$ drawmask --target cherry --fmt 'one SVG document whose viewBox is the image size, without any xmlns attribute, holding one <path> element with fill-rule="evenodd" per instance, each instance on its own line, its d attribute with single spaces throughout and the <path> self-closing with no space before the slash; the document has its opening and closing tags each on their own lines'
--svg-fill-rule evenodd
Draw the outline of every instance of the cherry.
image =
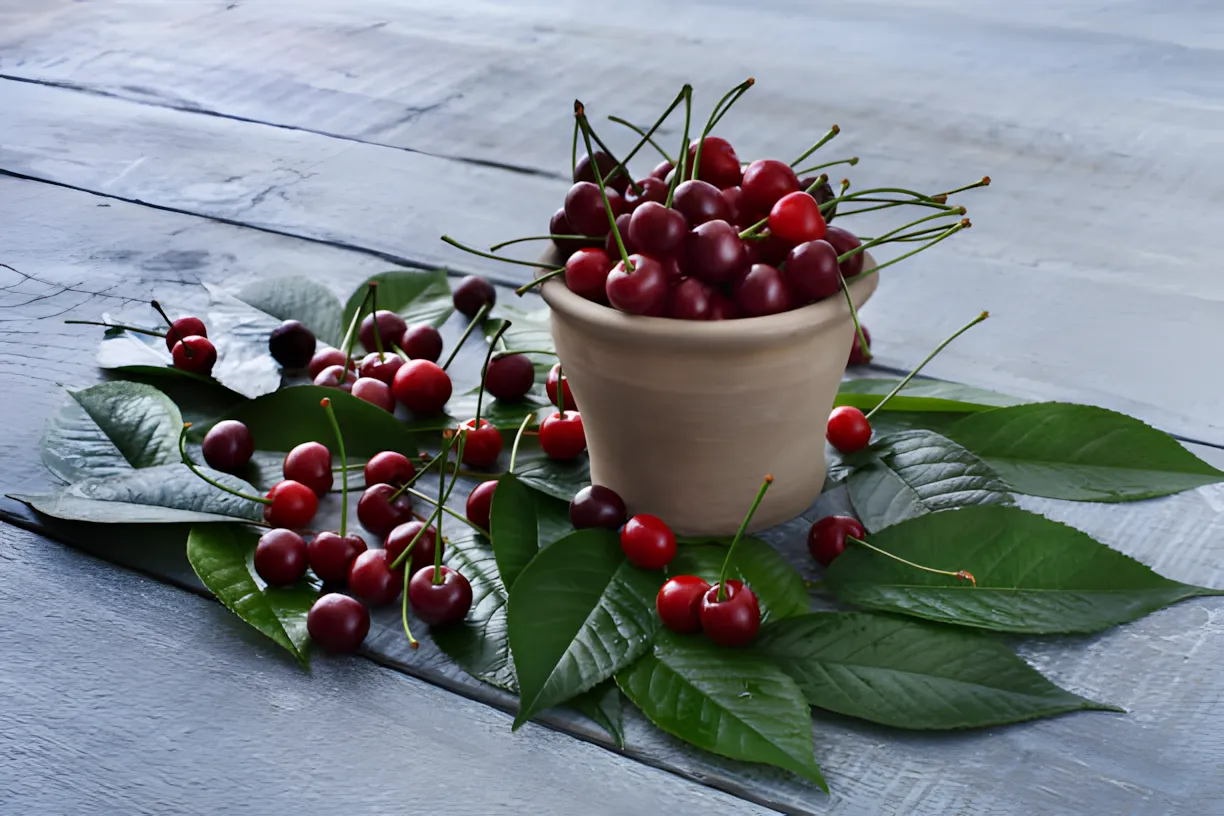
<svg viewBox="0 0 1224 816">
<path fill-rule="evenodd" d="M 202 443 L 203 455 L 207 464 L 216 470 L 233 473 L 247 464 L 254 452 L 254 443 L 251 433 L 245 424 L 236 420 L 224 420 L 214 425 L 207 433 Z"/>
<path fill-rule="evenodd" d="M 394 312 L 386 310 L 378 310 L 377 314 L 368 314 L 362 320 L 358 333 L 358 339 L 367 352 L 377 352 L 377 341 L 381 340 L 383 351 L 390 350 L 390 344 L 401 338 L 407 327 L 406 323 L 402 317 Z M 375 336 L 375 322 L 376 318 L 378 337 Z"/>
<path fill-rule="evenodd" d="M 665 180 L 669 173 L 673 172 L 674 166 L 671 161 L 666 159 L 659 163 L 651 172 L 650 176 L 660 180 Z"/>
<path fill-rule="evenodd" d="M 412 553 L 407 560 L 410 574 L 414 574 L 418 570 L 431 565 L 435 562 L 438 541 L 436 528 L 428 526 L 422 534 L 421 530 L 426 525 L 417 519 L 397 526 L 388 535 L 384 544 L 388 563 L 395 563 L 415 538 L 416 542 L 412 547 Z M 445 544 L 443 543 L 443 554 L 445 551 Z M 416 538 L 419 532 L 421 538 Z"/>
<path fill-rule="evenodd" d="M 415 474 L 415 467 L 411 460 L 401 453 L 394 451 L 382 451 L 369 459 L 364 468 L 363 474 L 366 487 L 376 484 L 388 484 L 399 487 L 411 480 Z"/>
<path fill-rule="evenodd" d="M 318 507 L 318 497 L 306 486 L 294 480 L 284 480 L 273 486 L 266 496 L 272 503 L 264 505 L 264 518 L 272 527 L 291 528 L 305 527 L 313 519 Z"/>
<path fill-rule="evenodd" d="M 552 414 L 544 419 L 539 428 L 539 442 L 545 453 L 552 459 L 566 460 L 575 458 L 587 448 L 583 424 L 580 414 L 576 411 L 568 410 Z"/>
<path fill-rule="evenodd" d="M 664 313 L 667 317 L 686 320 L 709 320 L 711 315 L 714 290 L 696 278 L 685 278 L 670 289 Z"/>
<path fill-rule="evenodd" d="M 613 265 L 607 252 L 603 249 L 586 248 L 575 251 L 566 262 L 564 275 L 566 286 L 574 293 L 584 298 L 600 303 L 606 303 L 606 282 Z"/>
<path fill-rule="evenodd" d="M 547 395 L 551 402 L 558 407 L 562 406 L 561 396 L 563 398 L 563 408 L 571 410 L 579 410 L 573 397 L 569 383 L 569 378 L 562 374 L 561 364 L 557 363 L 551 368 L 547 377 L 545 387 Z"/>
<path fill-rule="evenodd" d="M 566 216 L 564 207 L 556 211 L 550 219 L 549 234 L 554 235 L 571 235 L 575 233 Z M 586 246 L 585 242 L 577 239 L 554 239 L 554 243 L 562 253 L 570 254 Z"/>
<path fill-rule="evenodd" d="M 380 381 L 388 385 L 393 381 L 394 375 L 403 364 L 404 360 L 398 354 L 390 353 L 385 353 L 381 355 L 377 352 L 371 352 L 362 359 L 358 366 L 358 373 L 361 378 L 372 378 Z"/>
<path fill-rule="evenodd" d="M 760 246 L 763 241 L 758 238 L 745 238 L 741 240 L 747 262 L 744 267 L 744 271 L 753 264 L 763 262 Z"/>
<path fill-rule="evenodd" d="M 726 202 L 718 188 L 707 182 L 699 180 L 689 180 L 678 185 L 673 196 L 673 207 L 682 213 L 691 228 L 713 220 L 726 220 L 731 216 Z"/>
<path fill-rule="evenodd" d="M 319 578 L 326 583 L 339 584 L 346 583 L 353 561 L 368 548 L 363 538 L 355 534 L 350 534 L 343 537 L 334 532 L 319 532 L 307 547 L 310 567 Z"/>
<path fill-rule="evenodd" d="M 470 319 L 475 317 L 478 312 L 485 306 L 492 307 L 496 301 L 496 290 L 490 282 L 481 276 L 470 275 L 463 278 L 456 287 L 453 294 L 453 304 L 458 311 Z"/>
<path fill-rule="evenodd" d="M 307 568 L 307 546 L 299 534 L 287 529 L 274 529 L 261 536 L 255 549 L 253 561 L 256 572 L 270 586 L 282 586 L 292 584 L 302 578 Z"/>
<path fill-rule="evenodd" d="M 811 526 L 808 537 L 808 549 L 817 562 L 824 566 L 828 566 L 845 550 L 848 536 L 862 540 L 865 536 L 865 530 L 860 522 L 855 518 L 846 516 L 828 516 L 817 521 Z"/>
<path fill-rule="evenodd" d="M 700 605 L 700 620 L 703 630 L 714 643 L 727 647 L 742 647 L 748 645 L 755 638 L 760 627 L 760 610 L 756 594 L 739 580 L 726 580 L 723 600 L 718 600 L 718 586 L 712 586 L 702 597 Z"/>
<path fill-rule="evenodd" d="M 490 530 L 491 516 L 491 504 L 497 484 L 497 480 L 488 480 L 477 485 L 468 496 L 465 509 L 467 519 L 473 524 L 485 531 Z"/>
<path fill-rule="evenodd" d="M 609 258 L 621 258 L 620 245 L 616 240 L 616 235 L 619 235 L 624 246 L 627 254 L 634 254 L 637 250 L 629 234 L 629 226 L 631 222 L 631 213 L 622 213 L 616 217 L 616 234 L 609 230 L 604 242 L 604 250 Z"/>
<path fill-rule="evenodd" d="M 614 530 L 620 529 L 626 520 L 627 512 L 623 499 L 613 489 L 600 485 L 590 485 L 579 490 L 571 501 L 569 509 L 569 516 L 571 523 L 576 529 L 603 528 Z"/>
<path fill-rule="evenodd" d="M 503 446 L 502 434 L 488 420 L 481 418 L 477 427 L 477 420 L 473 418 L 462 423 L 458 428 L 465 436 L 462 462 L 471 467 L 484 468 L 491 467 L 497 460 Z"/>
<path fill-rule="evenodd" d="M 345 366 L 346 356 L 344 352 L 338 349 L 330 347 L 325 347 L 317 351 L 311 359 L 308 366 L 308 374 L 314 380 L 323 370 L 332 366 Z M 355 361 L 349 360 L 349 367 L 355 367 Z"/>
<path fill-rule="evenodd" d="M 307 367 L 315 353 L 316 345 L 315 335 L 303 324 L 295 320 L 287 320 L 271 332 L 269 340 L 269 350 L 272 356 L 283 368 L 294 370 Z"/>
<path fill-rule="evenodd" d="M 484 387 L 489 394 L 502 401 L 514 401 L 522 399 L 534 384 L 535 374 L 534 365 L 525 354 L 506 354 L 490 360 L 485 374 Z"/>
<path fill-rule="evenodd" d="M 333 365 L 325 368 L 313 379 L 313 384 L 321 387 L 338 388 L 350 393 L 357 378 L 352 369 L 346 370 L 343 365 Z"/>
<path fill-rule="evenodd" d="M 437 329 L 429 325 L 421 324 L 408 327 L 403 334 L 399 344 L 401 348 L 410 359 L 421 359 L 436 362 L 440 356 L 443 348 L 443 340 Z"/>
<path fill-rule="evenodd" d="M 733 147 L 723 138 L 712 136 L 706 136 L 701 149 L 700 165 L 697 169 L 697 178 L 707 182 L 720 189 L 732 187 L 741 184 L 742 174 L 740 161 Z M 698 144 L 695 139 L 689 150 L 689 167 L 694 166 Z"/>
<path fill-rule="evenodd" d="M 789 253 L 794 246 L 792 242 L 771 233 L 766 233 L 764 239 L 755 242 L 757 256 L 759 262 L 775 266 L 781 265 L 786 259 Z"/>
<path fill-rule="evenodd" d="M 623 196 L 626 208 L 631 212 L 635 210 L 642 204 L 646 202 L 655 202 L 661 204 L 665 202 L 669 188 L 667 184 L 662 179 L 651 176 L 636 182 L 641 189 L 640 192 L 636 192 L 631 188 L 624 191 Z"/>
<path fill-rule="evenodd" d="M 320 497 L 329 492 L 333 484 L 332 460 L 330 450 L 321 443 L 312 441 L 297 445 L 286 456 L 283 465 L 283 472 L 285 479 L 292 480 L 305 485 Z"/>
<path fill-rule="evenodd" d="M 602 151 L 596 151 L 593 156 L 606 186 L 615 190 L 619 193 L 624 193 L 629 185 L 629 177 L 626 171 L 618 172 L 615 177 L 609 179 L 609 175 L 617 166 L 617 162 L 608 154 Z M 591 160 L 592 156 L 584 154 L 578 161 L 574 169 L 573 180 L 577 182 L 587 182 L 595 184 L 597 180 Z"/>
<path fill-rule="evenodd" d="M 799 182 L 793 170 L 787 164 L 776 160 L 766 159 L 752 162 L 744 172 L 741 186 L 743 193 L 743 202 L 746 210 L 755 213 L 767 213 L 779 199 L 788 194 L 799 190 Z"/>
<path fill-rule="evenodd" d="M 677 210 L 668 208 L 654 201 L 648 201 L 635 210 L 629 220 L 629 236 L 635 250 L 659 258 L 673 256 L 682 250 L 688 231 L 688 227 L 684 216 Z"/>
<path fill-rule="evenodd" d="M 409 409 L 418 414 L 439 414 L 452 394 L 452 382 L 447 372 L 435 363 L 427 360 L 415 359 L 407 362 L 398 370 L 393 380 L 392 389 L 395 397 Z"/>
<path fill-rule="evenodd" d="M 816 201 L 813 197 L 803 192 L 794 192 L 781 197 L 772 207 L 768 219 L 770 233 L 792 243 L 816 240 L 822 238 L 826 231 L 826 225 Z"/>
<path fill-rule="evenodd" d="M 861 410 L 852 406 L 839 406 L 831 412 L 828 422 L 826 434 L 827 440 L 838 450 L 844 453 L 850 453 L 863 449 L 869 444 L 872 432 L 871 425 Z"/>
<path fill-rule="evenodd" d="M 662 569 L 670 563 L 676 554 L 676 538 L 672 530 L 658 517 L 647 514 L 639 514 L 630 518 L 621 531 L 620 537 L 622 549 L 630 562 L 639 568 L 648 569 Z"/>
<path fill-rule="evenodd" d="M 736 286 L 736 300 L 748 317 L 771 315 L 787 311 L 793 306 L 793 297 L 781 272 L 776 267 L 759 263 L 753 265 Z"/>
<path fill-rule="evenodd" d="M 351 597 L 337 593 L 329 593 L 316 600 L 307 615 L 307 630 L 313 641 L 327 651 L 334 653 L 351 653 L 358 649 L 368 633 L 370 622 L 369 613 L 365 606 Z"/>
<path fill-rule="evenodd" d="M 471 607 L 473 597 L 470 582 L 460 573 L 446 565 L 436 569 L 442 580 L 437 585 L 433 581 L 435 570 L 432 566 L 416 572 L 409 581 L 409 598 L 416 616 L 431 626 L 444 626 L 464 619 Z"/>
<path fill-rule="evenodd" d="M 667 293 L 667 273 L 660 262 L 646 255 L 636 254 L 629 257 L 634 269 L 628 272 L 623 261 L 612 269 L 607 278 L 606 291 L 609 302 L 622 312 L 643 315 L 661 312 Z"/>
<path fill-rule="evenodd" d="M 701 630 L 700 610 L 702 598 L 710 590 L 710 584 L 699 577 L 691 575 L 680 575 L 669 579 L 661 588 L 656 597 L 656 610 L 663 625 L 670 630 L 680 633 L 695 633 Z"/>
<path fill-rule="evenodd" d="M 721 189 L 721 194 L 727 205 L 729 214 L 727 220 L 733 224 L 740 224 L 747 215 L 743 208 L 743 199 L 742 188 L 735 186 Z M 749 224 L 744 224 L 745 228 Z"/>
<path fill-rule="evenodd" d="M 173 321 L 170 325 L 165 336 L 165 342 L 168 350 L 172 351 L 179 341 L 192 336 L 207 337 L 207 330 L 205 325 L 198 317 L 188 316 Z"/>
<path fill-rule="evenodd" d="M 361 525 L 378 537 L 384 537 L 397 526 L 412 519 L 411 495 L 406 492 L 402 493 L 393 500 L 391 498 L 399 489 L 387 484 L 377 484 L 366 488 L 358 501 L 357 514 Z"/>
<path fill-rule="evenodd" d="M 714 220 L 699 225 L 690 232 L 686 238 L 684 258 L 681 267 L 685 274 L 711 284 L 721 284 L 730 283 L 743 273 L 749 266 L 745 243 L 739 238 L 738 231 L 725 220 Z"/>
<path fill-rule="evenodd" d="M 352 384 L 351 389 L 353 396 L 381 408 L 389 413 L 393 413 L 395 409 L 395 398 L 390 386 L 384 381 L 370 377 L 360 377 Z"/>
<path fill-rule="evenodd" d="M 709 320 L 724 320 L 737 319 L 744 316 L 742 311 L 734 299 L 718 291 L 714 291 L 711 296 L 711 302 Z"/>
<path fill-rule="evenodd" d="M 172 351 L 173 366 L 179 369 L 207 376 L 210 374 L 217 360 L 217 352 L 212 342 L 205 337 L 198 335 L 192 335 L 175 344 Z"/>
<path fill-rule="evenodd" d="M 859 247 L 861 243 L 855 235 L 840 227 L 827 227 L 825 238 L 833 247 L 839 256 Z M 864 263 L 864 252 L 859 252 L 841 262 L 840 267 L 843 277 L 849 279 L 859 275 L 862 271 Z"/>
<path fill-rule="evenodd" d="M 837 197 L 830 183 L 827 180 L 807 193 L 814 198 L 818 205 L 823 205 Z M 822 211 L 822 216 L 826 223 L 831 223 L 836 214 L 837 205 L 835 204 L 827 210 Z M 817 177 L 809 177 L 800 181 L 800 189 L 806 191 L 817 181 Z"/>
<path fill-rule="evenodd" d="M 609 232 L 610 224 L 600 189 L 594 182 L 580 181 L 573 185 L 567 193 L 565 200 L 565 215 L 574 230 L 581 235 L 603 237 Z M 620 194 L 610 188 L 606 190 L 613 216 L 619 215 L 622 211 L 623 203 Z"/>
<path fill-rule="evenodd" d="M 347 581 L 349 589 L 368 605 L 374 607 L 389 604 L 399 597 L 403 584 L 403 572 L 391 570 L 388 554 L 385 550 L 378 549 L 368 550 L 357 555 L 350 568 Z"/>
<path fill-rule="evenodd" d="M 864 350 L 857 331 L 854 334 L 853 342 L 848 361 L 848 365 L 864 365 L 871 361 L 873 355 L 870 351 L 871 337 L 867 327 L 860 324 L 862 333 L 868 344 L 868 349 Z"/>
<path fill-rule="evenodd" d="M 830 296 L 840 291 L 842 278 L 837 263 L 837 253 L 829 243 L 823 240 L 816 240 L 800 244 L 790 251 L 785 263 L 784 277 L 792 293 L 802 302 L 813 302 Z"/>
</svg>

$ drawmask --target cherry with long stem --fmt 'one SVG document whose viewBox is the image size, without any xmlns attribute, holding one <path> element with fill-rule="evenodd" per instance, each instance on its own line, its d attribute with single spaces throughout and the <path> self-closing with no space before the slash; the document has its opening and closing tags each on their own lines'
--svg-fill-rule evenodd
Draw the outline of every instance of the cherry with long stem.
<svg viewBox="0 0 1224 816">
<path fill-rule="evenodd" d="M 577 176 L 577 149 L 579 132 L 577 122 L 575 122 L 572 136 L 571 149 L 571 179 Z"/>
<path fill-rule="evenodd" d="M 616 165 L 607 175 L 606 180 L 612 180 L 619 172 L 623 172 L 628 175 L 628 163 L 651 139 L 651 137 L 677 107 L 692 90 L 692 86 L 686 83 L 673 101 L 658 118 L 649 130 L 641 134 L 642 138 L 626 156 L 624 160 Z M 635 186 L 635 191 L 639 189 Z"/>
<path fill-rule="evenodd" d="M 767 215 L 738 234 L 741 239 L 754 239 L 758 237 L 760 230 L 767 226 L 769 221 L 769 216 Z M 821 174 L 806 188 L 801 192 L 813 193 L 829 180 L 827 174 Z"/>
<path fill-rule="evenodd" d="M 168 333 L 154 330 L 140 328 L 123 324 L 115 324 L 98 321 L 78 320 L 64 320 L 64 324 L 87 325 L 99 326 L 112 329 L 117 329 L 164 339 Z"/>
<path fill-rule="evenodd" d="M 443 364 L 441 369 L 446 370 L 453 361 L 461 348 L 467 340 L 477 325 L 480 325 L 489 312 L 492 307 L 488 304 L 484 304 L 468 324 L 463 333 Z"/>
<path fill-rule="evenodd" d="M 673 170 L 673 175 L 664 204 L 664 206 L 671 208 L 676 188 L 685 174 L 689 149 L 689 138 L 691 118 L 692 100 L 691 87 L 685 95 L 685 121 L 683 131 L 681 150 L 678 156 L 678 162 Z"/>
<path fill-rule="evenodd" d="M 390 565 L 391 570 L 397 569 L 410 557 L 412 549 L 425 531 L 434 521 L 439 512 L 436 508 L 434 512 L 423 525 L 404 550 Z M 463 440 L 451 435 L 446 441 L 437 458 L 442 459 L 447 457 L 452 446 L 457 442 L 462 448 Z M 446 469 L 444 466 L 440 471 L 440 481 L 445 484 Z"/>
<path fill-rule="evenodd" d="M 592 162 L 591 166 L 604 203 L 605 211 L 608 217 L 611 231 L 614 237 L 627 272 L 632 272 L 634 268 L 631 262 L 621 235 L 616 225 L 616 217 L 607 195 L 605 182 L 597 162 Z M 576 119 L 581 130 L 588 152 L 591 152 L 591 132 L 581 101 L 575 100 L 574 106 Z"/>
<path fill-rule="evenodd" d="M 319 402 L 326 414 L 330 425 L 335 436 L 340 461 L 343 465 L 347 460 L 342 433 L 335 415 L 330 398 L 325 397 Z M 344 538 L 347 532 L 348 488 L 348 468 L 344 466 L 341 470 L 342 481 L 341 502 L 341 512 L 339 528 L 339 537 Z"/>
<path fill-rule="evenodd" d="M 608 119 L 613 122 L 624 126 L 632 130 L 636 133 L 652 146 L 667 162 L 674 164 L 674 162 L 669 154 L 642 128 L 622 118 L 615 116 L 609 116 Z M 575 140 L 578 134 L 575 130 Z"/>
<path fill-rule="evenodd" d="M 722 115 L 755 83 L 754 78 L 750 77 L 730 90 L 719 100 L 712 111 L 702 132 L 695 151 L 691 170 L 689 174 L 690 178 L 696 179 L 700 165 L 701 156 L 706 138 Z M 686 144 L 686 153 L 688 149 Z"/>
<path fill-rule="evenodd" d="M 791 168 L 795 167 L 825 144 L 833 139 L 840 133 L 840 129 L 837 124 L 833 124 L 823 137 L 797 158 L 789 164 Z"/>
<path fill-rule="evenodd" d="M 267 505 L 273 504 L 273 500 L 265 497 L 252 496 L 225 485 L 204 474 L 192 461 L 185 450 L 187 430 L 193 425 L 189 422 L 185 422 L 179 436 L 178 446 L 182 464 L 188 467 L 192 473 L 207 483 L 231 495 L 244 499 Z"/>
<path fill-rule="evenodd" d="M 865 414 L 865 418 L 869 420 L 874 415 L 889 401 L 894 397 L 938 354 L 951 343 L 974 326 L 988 319 L 989 311 L 983 311 L 940 343 L 883 398 Z"/>
<path fill-rule="evenodd" d="M 169 330 L 174 330 L 174 323 L 169 317 L 157 300 L 153 300 L 149 303 L 165 321 Z M 194 357 L 196 352 L 189 344 L 184 343 L 183 345 L 187 357 Z M 184 338 L 180 337 L 179 339 L 180 343 Z"/>
<path fill-rule="evenodd" d="M 735 548 L 743 536 L 766 492 L 774 480 L 773 475 L 766 475 L 750 509 L 741 524 L 729 547 L 722 566 L 719 577 L 719 586 L 716 598 L 719 602 L 725 600 L 725 586 Z"/>
<path fill-rule="evenodd" d="M 476 412 L 474 422 L 474 430 L 480 430 L 480 420 L 488 368 L 492 358 L 494 347 L 512 324 L 510 320 L 504 320 L 490 340 L 484 363 L 481 370 L 481 386 L 478 394 Z"/>
<path fill-rule="evenodd" d="M 960 580 L 968 580 L 975 588 L 977 585 L 976 580 L 972 573 L 965 570 L 952 571 L 942 570 L 918 564 L 874 546 L 863 540 L 848 535 L 845 540 L 863 546 L 872 551 L 890 558 L 908 566 L 926 572 L 954 577 Z"/>
<path fill-rule="evenodd" d="M 614 163 L 614 167 L 608 176 L 609 180 L 619 172 L 624 174 L 629 180 L 629 185 L 636 193 L 640 193 L 642 188 L 631 178 L 627 168 L 627 161 L 623 162 L 618 160 L 609 146 L 590 128 L 588 123 L 587 128 L 595 142 L 609 157 Z M 587 146 L 587 154 L 594 170 L 597 164 L 594 153 L 588 139 Z M 575 99 L 575 112 L 582 105 L 579 101 Z"/>
<path fill-rule="evenodd" d="M 442 525 L 443 518 L 442 511 L 459 478 L 457 471 L 452 477 L 449 488 L 446 484 L 446 463 L 447 457 L 444 452 L 442 472 L 439 479 L 439 489 L 437 507 L 435 511 L 435 526 L 438 543 L 434 551 L 434 562 L 432 582 L 435 586 L 443 583 L 443 576 L 441 572 L 443 544 Z M 458 442 L 457 463 L 462 461 L 466 437 L 461 435 Z M 479 407 L 477 413 L 477 427 L 479 427 Z"/>
</svg>

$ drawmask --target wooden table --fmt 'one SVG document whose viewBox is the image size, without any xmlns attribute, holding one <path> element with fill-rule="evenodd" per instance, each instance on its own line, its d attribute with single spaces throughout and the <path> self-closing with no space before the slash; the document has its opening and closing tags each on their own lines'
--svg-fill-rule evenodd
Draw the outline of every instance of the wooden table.
<svg viewBox="0 0 1224 816">
<path fill-rule="evenodd" d="M 179 2 L 10 0 L 0 5 L 0 264 L 0 346 L 6 432 L 0 440 L 0 488 L 30 493 L 51 485 L 36 451 L 42 424 L 69 388 L 95 383 L 92 330 L 61 324 L 149 299 L 199 302 L 201 280 L 232 286 L 257 276 L 308 274 L 343 292 L 390 264 L 480 271 L 511 284 L 522 276 L 453 251 L 436 239 L 446 231 L 478 245 L 539 232 L 566 189 L 571 99 L 582 97 L 597 123 L 609 112 L 646 122 L 690 80 L 704 112 L 723 90 L 751 74 L 758 83 L 719 127 L 744 156 L 795 154 L 836 121 L 838 155 L 858 155 L 857 186 L 904 180 L 921 189 L 955 186 L 989 173 L 995 185 L 967 200 L 976 228 L 890 273 L 867 311 L 881 370 L 903 370 L 963 320 L 988 307 L 995 318 L 936 360 L 929 373 L 1033 398 L 1069 399 L 1124 410 L 1178 435 L 1217 465 L 1224 457 L 1224 387 L 1214 375 L 1224 328 L 1221 209 L 1224 204 L 1224 10 L 1211 4 L 1146 0 L 1088 8 L 1050 1 L 1011 6 L 939 0 L 842 4 L 752 3 L 419 2 L 415 0 L 183 0 Z M 321 660 L 304 676 L 215 604 L 6 525 L 0 528 L 0 757 L 0 812 L 117 812 L 386 812 L 507 813 L 768 812 L 762 806 L 538 725 L 512 735 L 503 712 L 362 660 Z M 1129 716 L 1083 715 L 969 735 L 914 735 L 834 721 L 819 751 L 835 795 L 806 794 L 808 807 L 840 813 L 1224 813 L 1224 641 L 1218 604 L 1194 601 L 1101 636 L 1023 652 L 1062 685 L 1124 705 Z M 1043 506 L 1181 580 L 1224 586 L 1224 492 L 1209 488 L 1139 509 Z M 764 783 L 737 793 L 790 811 L 795 795 Z M 2 510 L 46 533 L 20 506 L 6 500 Z"/>
</svg>

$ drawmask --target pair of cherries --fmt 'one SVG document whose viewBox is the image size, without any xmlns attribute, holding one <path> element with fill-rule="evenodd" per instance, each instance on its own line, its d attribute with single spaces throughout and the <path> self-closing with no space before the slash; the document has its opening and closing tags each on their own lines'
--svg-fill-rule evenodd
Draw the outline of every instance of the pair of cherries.
<svg viewBox="0 0 1224 816">
<path fill-rule="evenodd" d="M 212 341 L 208 339 L 206 326 L 199 318 L 192 316 L 182 317 L 170 322 L 155 300 L 153 305 L 170 324 L 164 340 L 171 353 L 174 367 L 181 370 L 206 376 L 210 375 L 217 361 L 217 351 Z"/>
</svg>

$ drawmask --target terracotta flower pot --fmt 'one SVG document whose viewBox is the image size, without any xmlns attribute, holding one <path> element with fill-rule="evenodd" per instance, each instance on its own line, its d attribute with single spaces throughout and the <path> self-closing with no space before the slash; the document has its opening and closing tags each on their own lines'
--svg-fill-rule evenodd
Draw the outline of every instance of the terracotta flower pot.
<svg viewBox="0 0 1224 816">
<path fill-rule="evenodd" d="M 563 369 L 582 413 L 588 445 L 592 482 L 610 487 L 623 497 L 630 512 L 656 514 L 682 535 L 734 535 L 766 473 L 776 478 L 753 520 L 752 529 L 764 529 L 793 518 L 808 508 L 821 491 L 826 476 L 825 427 L 853 340 L 853 325 L 845 298 L 838 295 L 794 311 L 765 317 L 709 322 L 631 316 L 578 297 L 558 281 L 545 282 L 541 292 L 551 311 L 551 330 Z M 857 309 L 873 294 L 879 276 L 872 274 L 849 286 Z M 868 256 L 864 268 L 875 267 Z"/>
</svg>

